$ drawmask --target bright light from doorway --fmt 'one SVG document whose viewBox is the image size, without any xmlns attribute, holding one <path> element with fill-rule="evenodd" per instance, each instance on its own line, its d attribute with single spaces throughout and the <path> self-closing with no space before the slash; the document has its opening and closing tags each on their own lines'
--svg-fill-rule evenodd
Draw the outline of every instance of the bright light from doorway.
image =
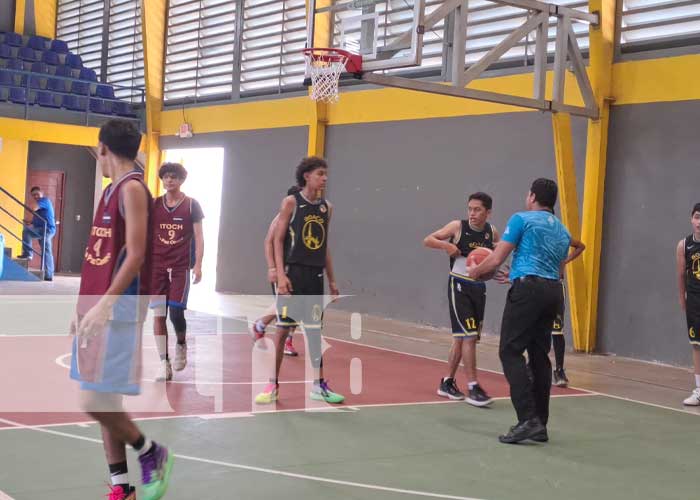
<svg viewBox="0 0 700 500">
<path fill-rule="evenodd" d="M 188 170 L 188 178 L 181 188 L 185 193 L 199 202 L 204 213 L 203 229 L 205 248 L 203 263 L 203 278 L 199 286 L 201 292 L 203 287 L 209 291 L 214 291 L 216 282 L 216 265 L 218 249 L 219 223 L 220 218 L 224 155 L 224 148 L 198 148 L 196 149 L 173 149 L 164 151 L 164 161 L 181 163 Z"/>
</svg>

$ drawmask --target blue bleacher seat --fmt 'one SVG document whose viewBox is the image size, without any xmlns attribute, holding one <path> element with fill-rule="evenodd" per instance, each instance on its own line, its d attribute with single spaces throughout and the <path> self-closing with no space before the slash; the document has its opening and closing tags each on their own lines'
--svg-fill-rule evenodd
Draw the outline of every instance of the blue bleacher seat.
<svg viewBox="0 0 700 500">
<path fill-rule="evenodd" d="M 105 114 L 112 114 L 112 102 L 100 99 L 90 98 L 90 111 L 94 113 Z"/>
<path fill-rule="evenodd" d="M 0 69 L 0 85 L 3 86 L 14 86 L 15 84 L 15 80 L 14 76 L 11 72 L 6 70 Z"/>
<path fill-rule="evenodd" d="M 56 92 L 67 92 L 67 87 L 68 81 L 63 79 L 55 78 L 49 78 L 47 84 L 47 89 Z"/>
<path fill-rule="evenodd" d="M 42 91 L 37 91 L 37 100 L 36 102 L 39 106 L 44 107 L 58 108 L 60 107 L 57 103 L 56 95 L 52 92 Z"/>
<path fill-rule="evenodd" d="M 24 66 L 23 62 L 17 59 L 9 59 L 7 65 L 7 69 L 11 69 L 17 71 L 22 71 L 24 70 Z"/>
<path fill-rule="evenodd" d="M 82 68 L 80 71 L 79 77 L 81 80 L 85 80 L 95 82 L 97 81 L 97 77 L 95 71 L 89 68 Z"/>
<path fill-rule="evenodd" d="M 5 33 L 4 39 L 4 43 L 5 43 L 11 46 L 20 47 L 23 45 L 23 41 L 22 36 L 16 33 Z"/>
<path fill-rule="evenodd" d="M 119 116 L 126 117 L 136 117 L 129 103 L 122 101 L 116 101 L 112 103 L 113 105 L 113 113 Z"/>
<path fill-rule="evenodd" d="M 66 42 L 58 39 L 54 39 L 51 43 L 50 50 L 55 52 L 59 54 L 68 54 L 69 51 L 68 46 Z"/>
<path fill-rule="evenodd" d="M 114 90 L 112 86 L 103 84 L 98 84 L 97 86 L 95 95 L 100 98 L 107 99 L 115 99 Z"/>
<path fill-rule="evenodd" d="M 59 57 L 57 53 L 53 51 L 48 50 L 43 52 L 41 59 L 44 63 L 49 65 L 58 66 L 60 63 Z"/>
<path fill-rule="evenodd" d="M 10 88 L 9 101 L 16 103 L 25 104 L 27 101 L 27 93 L 25 89 L 17 87 Z"/>
<path fill-rule="evenodd" d="M 50 73 L 46 64 L 42 62 L 34 62 L 31 67 L 31 71 L 35 73 L 46 74 Z"/>
<path fill-rule="evenodd" d="M 20 47 L 18 54 L 18 58 L 25 61 L 37 61 L 37 56 L 35 50 L 28 47 Z"/>
<path fill-rule="evenodd" d="M 46 49 L 46 39 L 42 37 L 38 36 L 30 36 L 28 41 L 27 46 L 35 50 L 42 51 Z"/>
<path fill-rule="evenodd" d="M 29 88 L 34 89 L 41 89 L 44 78 L 37 75 L 26 75 L 26 74 L 22 76 L 21 85 L 23 88 L 27 88 L 27 80 L 29 80 Z"/>
<path fill-rule="evenodd" d="M 4 43 L 3 43 L 1 44 L 0 45 L 0 58 L 7 59 L 11 59 L 12 57 L 12 51 L 10 46 Z"/>
<path fill-rule="evenodd" d="M 60 76 L 70 78 L 73 78 L 72 69 L 66 66 L 60 65 L 56 67 L 55 74 L 56 76 Z"/>
<path fill-rule="evenodd" d="M 69 66 L 69 67 L 77 69 L 81 69 L 82 67 L 82 60 L 80 56 L 75 54 L 69 53 L 66 57 L 65 61 L 65 65 Z"/>
<path fill-rule="evenodd" d="M 78 95 L 89 95 L 90 91 L 90 85 L 88 82 L 78 81 L 72 81 L 71 84 L 71 93 Z"/>
<path fill-rule="evenodd" d="M 86 111 L 86 99 L 84 98 L 73 95 L 63 95 L 62 102 L 62 107 L 70 110 L 81 111 Z"/>
</svg>

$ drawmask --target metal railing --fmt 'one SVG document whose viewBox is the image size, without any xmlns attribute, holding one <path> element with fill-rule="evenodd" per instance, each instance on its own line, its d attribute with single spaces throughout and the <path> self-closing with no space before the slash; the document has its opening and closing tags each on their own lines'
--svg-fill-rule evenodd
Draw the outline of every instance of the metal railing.
<svg viewBox="0 0 700 500">
<path fill-rule="evenodd" d="M 42 221 L 43 225 L 42 244 L 41 252 L 39 252 L 41 259 L 41 268 L 42 278 L 45 271 L 45 262 L 47 227 L 47 220 L 22 202 L 9 192 L 0 186 L 0 193 L 4 193 L 6 195 L 14 202 L 22 207 L 29 212 L 35 217 Z M 4 230 L 9 235 L 21 242 L 22 242 L 22 254 L 28 251 L 34 252 L 33 246 L 29 245 L 29 248 L 24 248 L 27 246 L 24 242 L 23 238 L 19 236 L 2 224 L 0 224 L 0 228 Z M 26 225 L 25 222 L 14 215 L 0 204 L 0 210 L 14 220 L 22 225 L 23 229 Z"/>
<path fill-rule="evenodd" d="M 0 90 L 4 88 L 11 92 L 12 87 L 25 89 L 24 102 L 20 103 L 11 100 L 9 93 L 6 100 L 18 104 L 24 104 L 24 119 L 29 119 L 29 108 L 37 105 L 44 109 L 59 108 L 75 112 L 85 112 L 85 125 L 89 125 L 91 116 L 105 117 L 110 116 L 138 120 L 141 130 L 145 130 L 145 89 L 141 87 L 131 87 L 90 80 L 61 76 L 49 73 L 41 73 L 0 67 L 0 71 L 10 73 L 13 77 L 13 82 L 9 84 L 0 81 Z M 90 101 L 94 99 L 114 103 L 127 104 L 135 115 L 132 117 L 115 114 L 104 114 L 91 111 Z M 78 94 L 68 91 L 53 90 L 48 88 L 50 80 L 57 80 L 67 82 L 66 88 L 72 88 L 72 84 L 76 82 L 88 86 L 87 94 Z M 32 104 L 31 93 L 46 92 L 60 97 L 62 103 L 52 106 L 41 106 L 36 100 Z M 109 98 L 92 95 L 92 87 L 103 86 L 111 87 L 116 95 L 121 91 L 128 92 L 130 99 Z M 85 109 L 71 109 L 63 107 L 63 96 L 69 96 L 86 100 Z M 46 87 L 36 86 L 31 83 L 44 78 L 46 82 Z M 15 75 L 20 75 L 20 85 L 16 83 Z M 140 98 L 135 103 L 133 97 Z"/>
</svg>

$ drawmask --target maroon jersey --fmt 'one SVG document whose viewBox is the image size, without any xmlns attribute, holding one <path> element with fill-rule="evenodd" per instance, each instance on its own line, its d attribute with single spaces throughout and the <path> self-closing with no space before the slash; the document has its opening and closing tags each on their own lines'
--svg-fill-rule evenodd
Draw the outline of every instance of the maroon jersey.
<svg viewBox="0 0 700 500">
<path fill-rule="evenodd" d="M 155 199 L 152 223 L 153 227 L 153 246 L 154 266 L 159 269 L 188 268 L 193 264 L 194 248 L 193 242 L 194 238 L 194 224 L 200 222 L 203 217 L 201 209 L 196 200 L 186 196 L 176 205 L 171 207 L 167 206 L 165 195 Z"/>
<path fill-rule="evenodd" d="M 150 193 L 143 181 L 143 173 L 139 170 L 134 170 L 107 187 L 104 191 L 96 212 L 85 252 L 81 274 L 80 297 L 78 304 L 78 313 L 84 315 L 109 288 L 113 279 L 126 257 L 126 227 L 122 199 L 122 187 L 128 182 L 135 180 L 141 184 L 148 194 L 149 200 L 149 229 L 152 216 L 152 206 Z M 134 298 L 139 295 L 148 295 L 150 282 L 150 249 L 147 248 L 145 262 L 139 274 L 124 292 L 123 296 L 129 296 L 133 299 L 119 301 L 115 307 L 113 320 L 137 321 L 135 306 L 139 301 Z M 151 238 L 149 233 L 148 237 L 149 247 Z"/>
</svg>

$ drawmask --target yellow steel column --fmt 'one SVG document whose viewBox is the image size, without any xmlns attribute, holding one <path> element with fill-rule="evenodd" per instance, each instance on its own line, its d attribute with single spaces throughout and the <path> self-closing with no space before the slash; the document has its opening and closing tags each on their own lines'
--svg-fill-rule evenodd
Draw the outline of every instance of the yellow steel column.
<svg viewBox="0 0 700 500">
<path fill-rule="evenodd" d="M 598 308 L 600 261 L 602 246 L 602 231 L 609 117 L 612 85 L 612 68 L 614 48 L 616 0 L 590 0 L 589 5 L 590 12 L 597 12 L 600 16 L 600 25 L 590 27 L 590 75 L 594 92 L 600 111 L 600 119 L 589 121 L 588 129 L 584 191 L 582 237 L 587 249 L 583 256 L 587 287 L 587 298 L 584 342 L 582 347 L 584 351 L 591 352 L 595 349 L 596 343 Z"/>
<path fill-rule="evenodd" d="M 325 136 L 326 126 L 328 119 L 328 104 L 320 102 L 311 102 L 310 104 L 313 108 L 310 114 L 309 131 L 307 154 L 310 156 L 318 156 L 323 157 L 325 153 Z M 315 18 L 314 47 L 327 47 L 329 42 L 330 32 L 329 26 L 330 18 L 329 13 L 315 15 Z M 317 0 L 316 5 L 317 8 L 325 7 L 330 5 L 330 0 Z M 309 12 L 308 17 L 315 14 Z M 309 6 L 307 1 L 307 12 Z"/>
<path fill-rule="evenodd" d="M 144 53 L 144 62 L 146 94 L 146 110 L 147 128 L 145 141 L 146 149 L 146 182 L 151 190 L 156 194 L 158 186 L 158 179 L 157 174 L 161 159 L 161 152 L 159 146 L 163 100 L 163 85 L 166 15 L 167 10 L 165 0 L 143 0 L 141 4 Z"/>
<path fill-rule="evenodd" d="M 57 0 L 34 0 L 34 10 L 36 33 L 38 35 L 47 37 L 52 39 L 56 37 L 56 26 L 57 4 Z"/>
<path fill-rule="evenodd" d="M 558 182 L 559 186 L 562 220 L 573 236 L 579 240 L 581 232 L 578 197 L 576 186 L 576 177 L 570 114 L 564 113 L 552 113 L 552 122 Z M 585 313 L 587 290 L 583 261 L 579 258 L 566 266 L 566 273 L 571 321 L 572 334 L 575 350 L 583 350 L 585 345 Z"/>
<path fill-rule="evenodd" d="M 26 0 L 16 0 L 15 5 L 15 21 L 14 28 L 16 33 L 23 34 L 24 32 L 25 20 L 26 4 Z"/>
</svg>

